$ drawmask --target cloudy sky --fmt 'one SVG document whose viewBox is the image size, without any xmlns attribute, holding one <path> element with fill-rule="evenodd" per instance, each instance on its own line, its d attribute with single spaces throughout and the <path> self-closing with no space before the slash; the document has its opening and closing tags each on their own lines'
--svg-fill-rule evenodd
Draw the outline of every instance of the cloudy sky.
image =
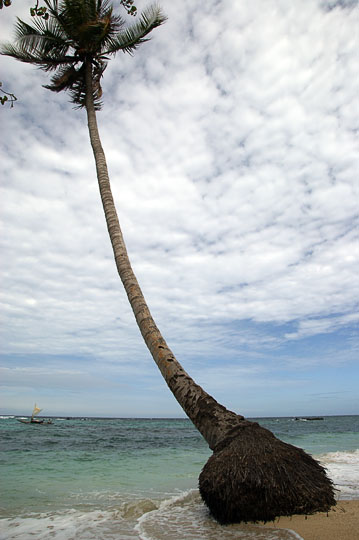
<svg viewBox="0 0 359 540">
<path fill-rule="evenodd" d="M 212 395 L 230 409 L 248 416 L 340 414 L 358 414 L 358 171 L 358 71 L 358 3 L 350 0 L 237 0 L 161 0 L 161 4 L 169 19 L 133 57 L 119 53 L 110 63 L 103 78 L 104 106 L 98 118 L 119 217 L 133 266 L 157 324 L 183 367 Z M 67 94 L 53 94 L 41 86 L 48 82 L 47 75 L 30 66 L 1 57 L 2 87 L 19 97 L 14 107 L 1 106 L 1 394 L 0 413 L 27 414 L 36 400 L 48 415 L 183 416 L 143 343 L 116 271 L 100 201 L 84 111 L 73 110 Z M 0 12 L 3 39 L 11 39 L 16 14 L 28 20 L 31 1 L 17 2 Z M 149 2 L 136 1 L 139 10 Z"/>
</svg>

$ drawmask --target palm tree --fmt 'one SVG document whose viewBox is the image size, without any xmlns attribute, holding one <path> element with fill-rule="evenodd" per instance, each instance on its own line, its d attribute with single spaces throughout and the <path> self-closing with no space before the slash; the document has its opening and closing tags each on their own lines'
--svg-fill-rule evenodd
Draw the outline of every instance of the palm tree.
<svg viewBox="0 0 359 540">
<path fill-rule="evenodd" d="M 96 110 L 100 109 L 102 92 L 100 82 L 106 67 L 108 58 L 120 51 L 131 53 L 143 42 L 151 31 L 166 20 L 158 6 L 151 6 L 142 13 L 138 22 L 125 26 L 122 18 L 114 14 L 112 6 L 107 0 L 44 0 L 50 18 L 36 18 L 33 25 L 17 19 L 15 44 L 7 44 L 2 47 L 1 53 L 53 73 L 48 89 L 57 92 L 68 90 L 75 106 L 86 108 L 90 139 L 95 160 L 100 193 L 116 265 L 143 338 L 166 382 L 181 406 L 214 452 L 200 474 L 200 492 L 214 517 L 224 523 L 273 519 L 277 516 L 328 510 L 335 503 L 332 484 L 322 467 L 302 450 L 276 439 L 271 432 L 226 409 L 194 382 L 176 359 L 154 322 L 130 263 L 112 196 L 106 161 L 97 126 Z"/>
</svg>

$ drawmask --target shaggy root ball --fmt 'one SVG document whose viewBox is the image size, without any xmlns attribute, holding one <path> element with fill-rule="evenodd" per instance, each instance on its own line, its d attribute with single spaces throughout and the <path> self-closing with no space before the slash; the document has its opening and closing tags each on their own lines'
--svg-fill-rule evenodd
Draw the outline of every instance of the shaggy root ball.
<svg viewBox="0 0 359 540">
<path fill-rule="evenodd" d="M 269 431 L 256 424 L 248 422 L 244 429 L 239 430 L 234 439 L 230 440 L 226 446 L 222 443 L 221 448 L 215 451 L 204 467 L 199 478 L 199 488 L 202 497 L 215 519 L 224 524 L 254 521 L 271 521 L 280 516 L 298 514 L 310 514 L 320 511 L 328 511 L 335 503 L 333 484 L 326 475 L 324 468 L 310 456 L 300 449 L 279 440 Z"/>
</svg>

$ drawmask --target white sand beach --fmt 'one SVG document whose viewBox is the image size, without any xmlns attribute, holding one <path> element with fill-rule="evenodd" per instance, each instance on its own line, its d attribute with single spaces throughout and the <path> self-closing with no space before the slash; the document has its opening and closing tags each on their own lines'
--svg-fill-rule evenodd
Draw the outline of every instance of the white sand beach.
<svg viewBox="0 0 359 540">
<path fill-rule="evenodd" d="M 305 540 L 358 540 L 359 536 L 359 500 L 340 500 L 337 504 L 329 513 L 320 513 L 309 516 L 297 515 L 290 517 L 282 517 L 274 523 L 268 523 L 264 526 L 271 528 L 281 528 L 290 529 L 296 532 Z"/>
</svg>

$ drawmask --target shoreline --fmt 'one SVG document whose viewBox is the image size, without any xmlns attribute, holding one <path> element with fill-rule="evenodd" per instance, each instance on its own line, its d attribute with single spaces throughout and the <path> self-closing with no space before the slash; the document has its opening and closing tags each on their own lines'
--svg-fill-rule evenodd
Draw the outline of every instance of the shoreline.
<svg viewBox="0 0 359 540">
<path fill-rule="evenodd" d="M 311 515 L 297 515 L 279 518 L 274 522 L 264 523 L 260 526 L 273 529 L 290 529 L 296 533 L 305 540 L 344 540 L 357 540 L 359 528 L 359 500 L 338 500 L 336 506 L 331 509 L 328 513 L 319 513 Z"/>
</svg>

